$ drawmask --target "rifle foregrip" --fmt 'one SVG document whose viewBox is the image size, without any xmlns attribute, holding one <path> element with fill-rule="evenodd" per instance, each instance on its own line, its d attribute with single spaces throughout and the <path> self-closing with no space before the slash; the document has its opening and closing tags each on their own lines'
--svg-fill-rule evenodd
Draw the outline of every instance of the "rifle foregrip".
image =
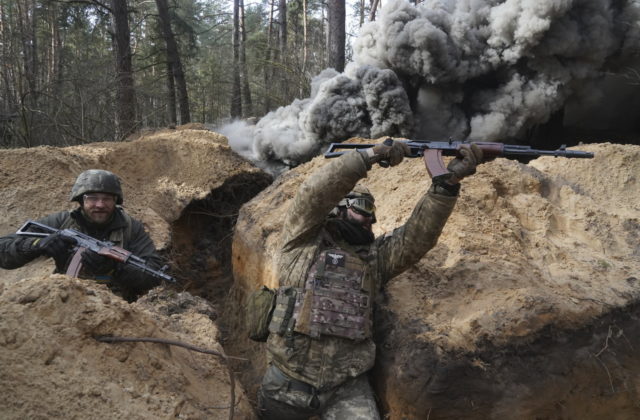
<svg viewBox="0 0 640 420">
<path fill-rule="evenodd" d="M 488 143 L 478 142 L 477 145 L 481 148 L 483 157 L 482 162 L 477 162 L 480 163 L 487 162 L 501 156 L 506 157 L 504 145 L 501 143 Z"/>
</svg>

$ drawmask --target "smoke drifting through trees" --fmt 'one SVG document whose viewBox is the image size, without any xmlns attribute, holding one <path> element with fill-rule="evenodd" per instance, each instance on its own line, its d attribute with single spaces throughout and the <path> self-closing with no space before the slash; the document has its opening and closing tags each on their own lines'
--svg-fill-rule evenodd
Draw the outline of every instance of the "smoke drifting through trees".
<svg viewBox="0 0 640 420">
<path fill-rule="evenodd" d="M 269 113 L 254 126 L 244 126 L 244 135 L 249 131 L 253 136 L 253 146 L 239 151 L 251 159 L 279 161 L 294 165 L 310 159 L 330 142 L 342 141 L 350 137 L 407 136 L 428 139 L 453 137 L 459 139 L 505 141 L 522 137 L 528 129 L 549 119 L 550 115 L 572 101 L 588 101 L 600 94 L 595 83 L 608 71 L 633 59 L 639 36 L 640 4 L 634 1 L 590 0 L 425 1 L 416 6 L 405 0 L 386 1 L 377 20 L 364 25 L 355 44 L 354 59 L 341 74 L 328 68 L 313 80 L 311 96 Z M 233 130 L 223 129 L 234 148 L 238 139 Z"/>
</svg>

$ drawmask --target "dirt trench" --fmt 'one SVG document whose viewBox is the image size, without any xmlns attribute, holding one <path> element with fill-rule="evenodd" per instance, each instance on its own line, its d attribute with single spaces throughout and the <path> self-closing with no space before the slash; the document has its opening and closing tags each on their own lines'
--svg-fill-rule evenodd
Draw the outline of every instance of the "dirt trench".
<svg viewBox="0 0 640 420">
<path fill-rule="evenodd" d="M 637 348 L 640 344 L 638 270 L 637 148 L 606 143 L 580 147 L 596 154 L 593 160 L 542 158 L 525 165 L 502 159 L 480 166 L 476 175 L 465 181 L 464 190 L 436 246 L 413 267 L 389 281 L 377 307 L 377 364 L 371 375 L 383 417 L 388 420 L 435 419 L 637 419 L 640 412 Z M 242 209 L 234 239 L 234 286 L 248 291 L 260 284 L 277 286 L 275 257 L 283 213 L 301 182 L 325 163 L 320 157 L 281 176 Z M 422 162 L 407 160 L 393 170 L 375 168 L 367 174 L 366 184 L 378 199 L 378 234 L 388 232 L 405 222 L 428 183 Z M 252 360 L 240 369 L 249 395 L 258 387 L 250 373 L 261 371 L 264 348 L 240 342 L 228 348 Z M 238 316 L 234 331 L 243 329 Z"/>
<path fill-rule="evenodd" d="M 249 392 L 248 398 L 255 407 L 255 394 L 257 381 L 255 361 L 264 359 L 264 350 L 246 338 L 243 326 L 244 319 L 240 306 L 243 299 L 234 286 L 231 262 L 231 248 L 234 230 L 240 207 L 269 185 L 272 180 L 262 175 L 242 174 L 228 179 L 222 186 L 214 190 L 204 199 L 192 201 L 183 211 L 180 218 L 171 225 L 172 237 L 171 244 L 165 253 L 171 267 L 179 267 L 173 274 L 177 279 L 179 284 L 176 288 L 203 298 L 213 305 L 215 312 L 209 315 L 217 324 L 220 329 L 220 342 L 228 355 L 246 358 L 248 361 L 233 361 L 234 371 Z"/>
<path fill-rule="evenodd" d="M 592 320 L 591 324 L 575 331 L 549 327 L 537 335 L 535 340 L 500 347 L 487 343 L 479 345 L 479 350 L 474 352 L 443 351 L 426 342 L 419 346 L 422 325 L 418 323 L 413 327 L 400 321 L 383 305 L 377 316 L 376 342 L 380 343 L 377 362 L 371 378 L 378 395 L 385 395 L 379 401 L 381 412 L 403 413 L 399 418 L 421 418 L 425 412 L 428 419 L 535 419 L 546 420 L 609 417 L 621 420 L 634 419 L 640 404 L 632 405 L 640 365 L 634 350 L 640 347 L 640 302 Z M 175 274 L 183 289 L 210 302 L 217 309 L 212 316 L 220 328 L 222 344 L 227 354 L 248 359 L 233 362 L 234 372 L 241 382 L 253 407 L 265 358 L 263 345 L 247 340 L 241 304 L 245 294 L 233 284 L 231 247 L 234 229 L 240 208 L 271 183 L 263 177 L 241 175 L 230 179 L 204 199 L 192 201 L 172 227 L 172 242 L 168 252 L 173 267 L 181 267 Z M 406 391 L 408 383 L 414 384 L 412 394 L 395 392 L 399 389 Z"/>
<path fill-rule="evenodd" d="M 638 148 L 606 144 L 584 147 L 597 153 L 593 163 L 542 159 L 525 166 L 501 160 L 479 167 L 478 174 L 469 180 L 438 244 L 421 262 L 386 285 L 387 299 L 379 305 L 378 362 L 372 376 L 385 420 L 428 419 L 636 419 L 640 411 L 639 312 L 638 265 Z M 224 406 L 228 400 L 227 368 L 211 357 L 202 359 L 150 345 L 117 346 L 134 350 L 125 363 L 86 334 L 96 328 L 114 335 L 173 337 L 209 348 L 222 344 L 227 354 L 247 359 L 232 362 L 236 377 L 242 384 L 242 418 L 255 419 L 255 394 L 265 363 L 265 347 L 246 338 L 242 304 L 245 294 L 260 284 L 277 285 L 273 262 L 284 212 L 301 181 L 325 162 L 320 157 L 272 180 L 229 151 L 223 140 L 201 129 L 163 133 L 137 142 L 67 148 L 41 148 L 3 151 L 0 194 L 7 205 L 0 224 L 7 233 L 28 218 L 48 214 L 52 208 L 65 208 L 73 179 L 83 169 L 100 166 L 124 175 L 127 211 L 144 222 L 159 249 L 166 249 L 172 273 L 181 282 L 168 290 L 159 287 L 131 306 L 113 299 L 104 287 L 50 275 L 49 259 L 4 272 L 0 292 L 4 321 L 0 328 L 0 368 L 15 375 L 4 375 L 3 418 L 32 418 L 34 413 L 58 419 L 58 413 L 113 413 L 148 413 L 149 418 L 167 418 L 157 413 L 206 413 L 198 419 L 227 413 L 211 407 Z M 393 170 L 373 169 L 366 182 L 379 200 L 378 235 L 403 223 L 427 184 L 423 163 L 413 160 Z M 163 397 L 159 399 L 122 394 L 122 390 L 149 386 L 150 377 Z M 54 361 L 43 350 L 56 346 Z M 191 387 L 176 387 L 176 378 Z"/>
<path fill-rule="evenodd" d="M 420 325 L 402 325 L 388 310 L 378 313 L 377 341 L 382 343 L 373 373 L 373 381 L 378 395 L 384 395 L 383 411 L 396 413 L 393 418 L 466 419 L 525 419 L 548 420 L 608 418 L 619 420 L 637 419 L 639 405 L 637 392 L 640 361 L 637 357 L 637 349 L 640 345 L 640 303 L 636 302 L 592 320 L 589 324 L 576 330 L 569 330 L 548 326 L 533 339 L 528 339 L 502 346 L 483 343 L 476 352 L 446 351 L 418 338 Z"/>
<path fill-rule="evenodd" d="M 172 236 L 171 245 L 166 252 L 166 256 L 174 270 L 174 275 L 183 289 L 208 300 L 215 304 L 223 304 L 233 283 L 231 272 L 231 246 L 234 229 L 240 207 L 269 185 L 271 180 L 263 175 L 241 174 L 230 178 L 221 186 L 213 191 L 204 199 L 194 200 L 186 206 L 181 215 L 171 226 Z"/>
</svg>

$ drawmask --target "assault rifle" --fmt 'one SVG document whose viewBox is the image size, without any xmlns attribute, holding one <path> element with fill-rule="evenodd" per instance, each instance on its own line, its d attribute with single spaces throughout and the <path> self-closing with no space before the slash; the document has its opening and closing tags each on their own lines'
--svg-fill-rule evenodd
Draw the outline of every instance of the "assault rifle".
<svg viewBox="0 0 640 420">
<path fill-rule="evenodd" d="M 63 237 L 73 239 L 76 243 L 74 250 L 74 254 L 67 270 L 66 274 L 77 278 L 82 266 L 81 258 L 84 251 L 89 250 L 98 254 L 114 260 L 141 272 L 146 273 L 154 277 L 168 282 L 175 283 L 176 281 L 173 277 L 165 273 L 167 266 L 162 267 L 160 270 L 155 270 L 148 266 L 146 262 L 141 258 L 122 248 L 108 241 L 100 241 L 88 235 L 73 229 L 64 229 L 60 230 L 41 223 L 29 220 L 16 232 L 17 235 L 35 237 L 46 237 L 52 234 L 58 233 Z"/>
<path fill-rule="evenodd" d="M 590 152 L 571 150 L 566 150 L 565 144 L 556 150 L 540 150 L 521 145 L 510 145 L 493 142 L 474 142 L 483 152 L 483 162 L 489 161 L 499 157 L 527 161 L 542 156 L 550 156 L 570 158 L 593 158 L 594 154 Z M 461 146 L 471 142 L 460 141 L 394 140 L 406 143 L 412 153 L 407 157 L 423 157 L 427 170 L 431 177 L 448 173 L 441 156 L 460 156 L 459 151 Z M 324 155 L 326 159 L 336 157 L 345 153 L 336 150 L 343 149 L 364 149 L 376 146 L 376 144 L 331 143 Z M 393 139 L 387 138 L 383 143 L 389 146 L 393 144 Z M 390 164 L 383 160 L 380 165 L 385 167 Z"/>
</svg>

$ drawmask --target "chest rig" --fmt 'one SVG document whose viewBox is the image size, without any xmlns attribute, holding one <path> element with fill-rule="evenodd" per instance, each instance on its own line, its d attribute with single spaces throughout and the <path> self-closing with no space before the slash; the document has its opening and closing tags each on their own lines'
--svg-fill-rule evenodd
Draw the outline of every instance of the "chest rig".
<svg viewBox="0 0 640 420">
<path fill-rule="evenodd" d="M 329 247 L 324 247 L 327 243 L 323 240 L 315 261 L 307 275 L 304 289 L 297 293 L 293 312 L 294 326 L 293 331 L 301 333 L 316 338 L 322 335 L 330 335 L 355 340 L 361 340 L 371 337 L 372 321 L 372 286 L 366 273 L 367 265 L 355 252 L 339 246 L 332 241 L 328 241 Z"/>
</svg>

